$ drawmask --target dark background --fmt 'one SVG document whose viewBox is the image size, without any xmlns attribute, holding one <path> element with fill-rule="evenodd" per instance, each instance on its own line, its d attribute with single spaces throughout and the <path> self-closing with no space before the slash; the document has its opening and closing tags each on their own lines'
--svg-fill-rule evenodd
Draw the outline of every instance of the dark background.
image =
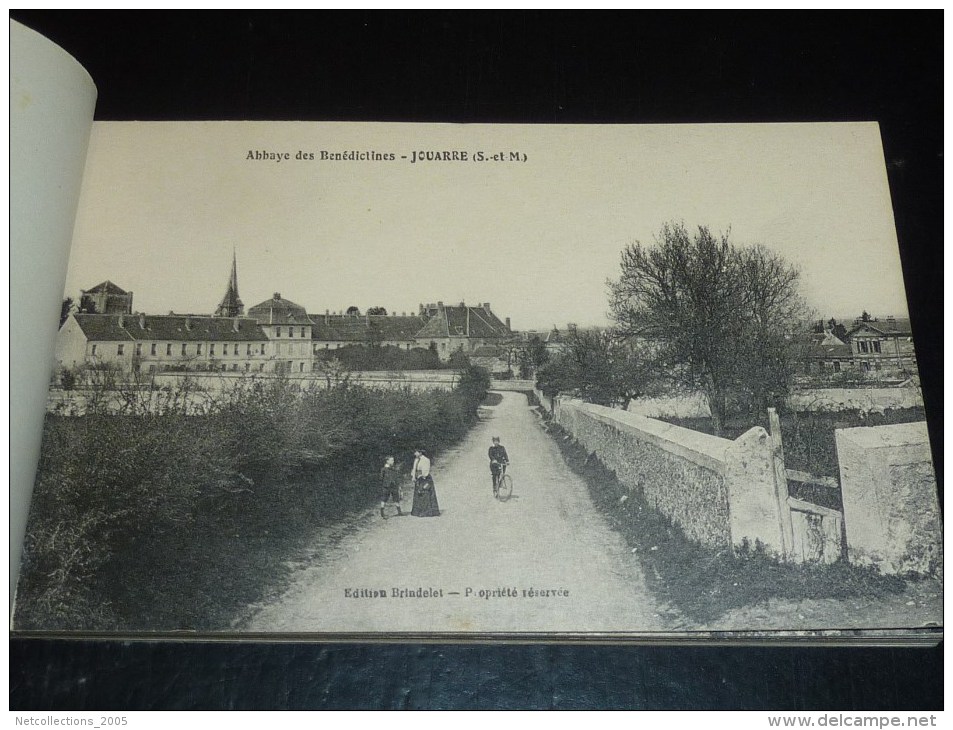
<svg viewBox="0 0 953 730">
<path fill-rule="evenodd" d="M 99 89 L 97 120 L 263 119 L 565 123 L 880 121 L 939 483 L 942 479 L 942 119 L 943 13 L 575 13 L 154 13 L 13 11 L 12 17 L 42 33 L 74 55 L 89 70 Z M 943 708 L 942 645 L 936 649 L 399 645 L 347 645 L 10 640 L 11 709 L 336 709 L 420 708 L 815 709 L 922 710 Z"/>
</svg>

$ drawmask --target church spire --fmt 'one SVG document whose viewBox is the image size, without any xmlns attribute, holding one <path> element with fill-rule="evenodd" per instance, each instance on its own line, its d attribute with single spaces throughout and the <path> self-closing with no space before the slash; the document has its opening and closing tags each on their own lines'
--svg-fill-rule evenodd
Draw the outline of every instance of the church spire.
<svg viewBox="0 0 953 730">
<path fill-rule="evenodd" d="M 226 292 L 221 302 L 215 312 L 215 316 L 230 317 L 238 317 L 244 315 L 244 307 L 238 293 L 237 270 L 237 259 L 235 251 L 233 249 L 233 259 L 230 277 Z"/>
</svg>

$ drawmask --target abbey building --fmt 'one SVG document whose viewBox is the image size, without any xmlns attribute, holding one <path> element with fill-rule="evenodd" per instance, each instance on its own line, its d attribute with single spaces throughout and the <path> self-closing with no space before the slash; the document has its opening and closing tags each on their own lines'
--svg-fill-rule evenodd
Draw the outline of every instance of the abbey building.
<svg viewBox="0 0 953 730">
<path fill-rule="evenodd" d="M 305 374 L 317 370 L 329 351 L 352 345 L 397 347 L 401 349 L 430 348 L 445 362 L 456 352 L 479 356 L 513 339 L 508 318 L 503 322 L 492 311 L 489 303 L 446 305 L 442 302 L 419 305 L 417 313 L 363 314 L 354 310 L 309 314 L 305 307 L 274 293 L 271 298 L 249 308 L 246 313 L 238 291 L 237 261 L 234 256 L 225 295 L 212 314 L 182 314 L 152 315 L 133 311 L 132 294 L 107 281 L 82 293 L 81 302 L 89 303 L 70 315 L 59 330 L 56 349 L 57 366 L 62 369 L 93 365 L 111 365 L 128 372 L 149 373 L 184 371 Z"/>
</svg>

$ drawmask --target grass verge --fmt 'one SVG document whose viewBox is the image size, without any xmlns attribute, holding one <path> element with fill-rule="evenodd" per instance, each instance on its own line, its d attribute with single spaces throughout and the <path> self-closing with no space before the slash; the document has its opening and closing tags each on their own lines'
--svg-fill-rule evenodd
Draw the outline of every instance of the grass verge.
<svg viewBox="0 0 953 730">
<path fill-rule="evenodd" d="M 902 577 L 882 575 L 875 570 L 850 565 L 846 563 L 799 565 L 781 563 L 750 545 L 738 550 L 715 550 L 690 541 L 679 528 L 616 478 L 615 473 L 604 466 L 594 453 L 590 453 L 557 424 L 550 422 L 547 427 L 568 465 L 586 482 L 595 505 L 623 537 L 634 555 L 641 561 L 647 581 L 657 596 L 674 607 L 690 621 L 703 624 L 712 622 L 730 610 L 765 602 L 770 599 L 841 599 L 853 597 L 877 597 L 902 593 L 906 584 Z"/>
</svg>

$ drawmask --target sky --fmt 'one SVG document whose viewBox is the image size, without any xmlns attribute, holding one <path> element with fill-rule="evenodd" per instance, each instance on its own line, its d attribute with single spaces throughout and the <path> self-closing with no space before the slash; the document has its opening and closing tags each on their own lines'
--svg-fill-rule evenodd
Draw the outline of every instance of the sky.
<svg viewBox="0 0 953 730">
<path fill-rule="evenodd" d="M 516 329 L 546 329 L 567 324 L 596 325 L 608 323 L 607 279 L 618 277 L 621 250 L 630 243 L 651 244 L 663 224 L 672 221 L 726 231 L 737 245 L 764 244 L 801 269 L 802 295 L 819 316 L 908 315 L 878 126 L 874 124 L 664 125 L 567 126 L 362 124 L 286 122 L 101 122 L 94 125 L 74 235 L 65 295 L 73 296 L 107 279 L 133 293 L 135 311 L 212 313 L 225 291 L 234 250 L 238 264 L 239 292 L 247 309 L 277 293 L 315 313 L 383 305 L 389 312 L 415 312 L 420 302 L 488 303 Z M 320 159 L 322 152 L 394 155 L 394 160 Z M 457 159 L 413 162 L 427 151 Z M 296 159 L 299 150 L 315 159 Z"/>
</svg>

